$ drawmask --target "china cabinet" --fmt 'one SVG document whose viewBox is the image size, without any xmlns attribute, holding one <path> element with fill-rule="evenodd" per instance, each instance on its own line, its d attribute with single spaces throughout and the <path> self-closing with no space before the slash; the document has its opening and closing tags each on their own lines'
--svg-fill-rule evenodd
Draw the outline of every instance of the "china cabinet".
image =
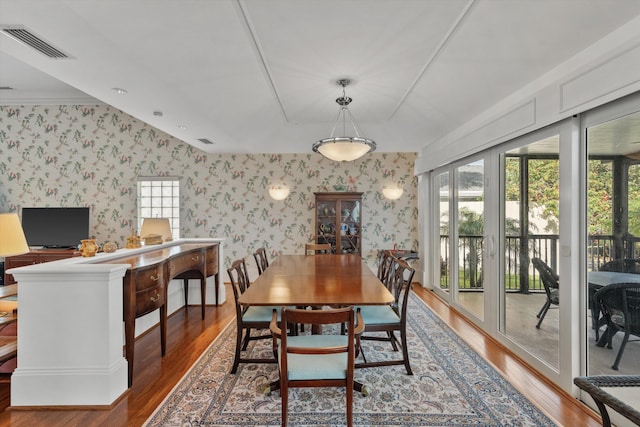
<svg viewBox="0 0 640 427">
<path fill-rule="evenodd" d="M 331 244 L 333 253 L 350 253 L 361 254 L 362 194 L 361 192 L 316 192 L 315 196 L 316 206 L 316 242 L 321 244 L 326 243 Z"/>
</svg>

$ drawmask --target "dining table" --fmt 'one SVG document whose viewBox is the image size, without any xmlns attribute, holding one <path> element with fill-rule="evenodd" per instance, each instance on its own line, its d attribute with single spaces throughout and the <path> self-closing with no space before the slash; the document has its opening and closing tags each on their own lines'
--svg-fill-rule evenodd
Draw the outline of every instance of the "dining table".
<svg viewBox="0 0 640 427">
<path fill-rule="evenodd" d="M 302 306 L 306 307 L 341 306 L 385 305 L 393 303 L 395 298 L 358 254 L 317 254 L 315 255 L 281 255 L 274 259 L 266 269 L 245 291 L 239 298 L 239 302 L 244 305 L 277 306 Z M 366 396 L 367 392 L 363 384 L 356 381 L 353 388 Z M 270 383 L 265 392 L 270 392 L 279 389 L 279 381 Z"/>
</svg>

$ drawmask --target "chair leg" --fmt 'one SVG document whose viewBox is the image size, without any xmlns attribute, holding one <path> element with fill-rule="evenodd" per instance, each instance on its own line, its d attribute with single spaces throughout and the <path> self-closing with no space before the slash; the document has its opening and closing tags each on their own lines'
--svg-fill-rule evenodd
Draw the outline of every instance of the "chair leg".
<svg viewBox="0 0 640 427">
<path fill-rule="evenodd" d="M 539 318 L 539 320 L 536 326 L 536 328 L 538 328 L 539 329 L 542 322 L 551 304 L 552 303 L 548 300 L 543 307 L 540 313 L 542 314 L 538 316 Z"/>
<path fill-rule="evenodd" d="M 409 359 L 408 348 L 406 336 L 406 331 L 401 331 L 401 338 L 402 342 L 401 344 L 403 353 L 404 365 L 406 369 L 408 375 L 413 375 L 412 368 L 411 370 Z"/>
<path fill-rule="evenodd" d="M 231 370 L 231 374 L 235 374 L 239 365 L 240 361 L 240 357 L 242 342 L 242 329 L 238 324 L 238 328 L 236 340 L 236 347 L 235 351 L 234 362 Z"/>
<path fill-rule="evenodd" d="M 618 353 L 615 360 L 614 364 L 612 365 L 612 369 L 617 370 L 618 370 L 618 366 L 625 348 L 629 338 L 630 334 L 628 331 L 625 331 L 625 334 Z"/>
<path fill-rule="evenodd" d="M 388 338 L 391 343 L 393 350 L 397 352 L 398 351 L 398 347 L 396 343 L 397 339 L 395 336 L 393 331 L 387 331 Z"/>
<path fill-rule="evenodd" d="M 281 395 L 282 417 L 281 424 L 282 427 L 286 427 L 287 425 L 288 400 L 288 387 L 285 381 L 281 381 L 280 393 Z"/>
<path fill-rule="evenodd" d="M 248 344 L 250 340 L 250 336 L 251 330 L 250 328 L 246 328 L 245 330 L 245 334 L 244 339 L 242 346 L 242 351 L 246 351 Z"/>
<path fill-rule="evenodd" d="M 353 395 L 354 391 L 353 376 L 347 380 L 346 389 L 346 404 L 347 422 L 347 426 L 349 427 L 353 426 Z"/>
</svg>

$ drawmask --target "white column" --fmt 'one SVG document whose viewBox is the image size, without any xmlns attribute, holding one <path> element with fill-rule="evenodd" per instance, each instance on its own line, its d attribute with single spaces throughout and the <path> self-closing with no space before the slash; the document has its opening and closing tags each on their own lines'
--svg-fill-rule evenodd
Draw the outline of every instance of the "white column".
<svg viewBox="0 0 640 427">
<path fill-rule="evenodd" d="M 85 405 L 96 406 L 113 404 L 127 389 L 127 362 L 123 354 L 123 298 L 122 283 L 128 264 L 74 264 L 59 261 L 10 270 L 18 282 L 18 366 L 11 378 L 11 406 L 34 406 Z"/>
</svg>

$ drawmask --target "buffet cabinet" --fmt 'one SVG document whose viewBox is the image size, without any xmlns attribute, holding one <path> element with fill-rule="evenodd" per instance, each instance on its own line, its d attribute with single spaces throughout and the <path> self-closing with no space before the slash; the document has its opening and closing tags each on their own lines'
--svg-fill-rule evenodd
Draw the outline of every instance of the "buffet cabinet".
<svg viewBox="0 0 640 427">
<path fill-rule="evenodd" d="M 345 253 L 361 254 L 362 212 L 362 192 L 357 192 L 315 192 L 316 219 L 315 242 L 321 244 L 329 243 L 332 248 L 332 253 L 338 254 Z"/>
</svg>

